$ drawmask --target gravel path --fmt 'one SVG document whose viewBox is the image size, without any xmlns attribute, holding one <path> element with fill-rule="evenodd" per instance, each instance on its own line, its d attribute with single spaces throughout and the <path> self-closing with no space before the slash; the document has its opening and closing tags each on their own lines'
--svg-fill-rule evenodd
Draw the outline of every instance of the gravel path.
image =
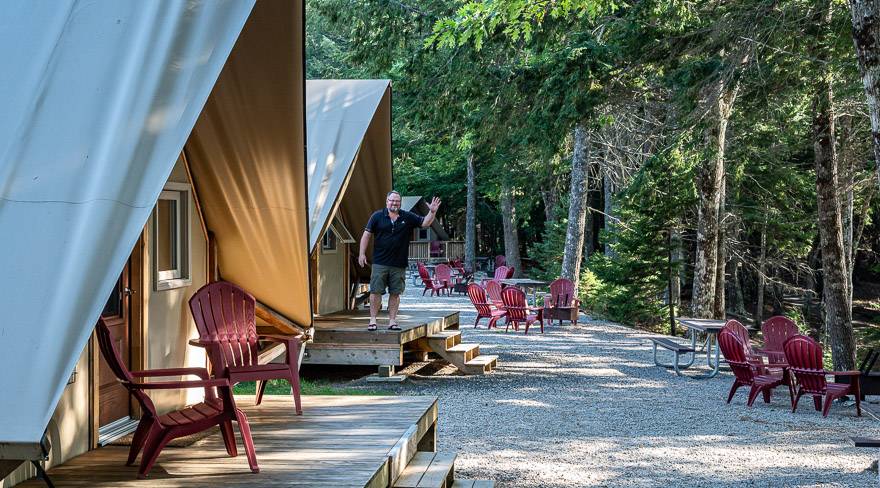
<svg viewBox="0 0 880 488">
<path fill-rule="evenodd" d="M 733 486 L 875 486 L 876 474 L 866 471 L 876 453 L 852 447 L 847 438 L 856 435 L 880 435 L 880 423 L 869 414 L 857 419 L 854 407 L 834 405 L 827 420 L 812 409 L 810 398 L 803 398 L 797 413 L 791 414 L 786 392 L 778 388 L 769 406 L 758 400 L 754 408 L 745 407 L 746 392 L 740 391 L 729 406 L 724 401 L 733 377 L 727 372 L 708 380 L 676 377 L 673 372 L 653 366 L 646 334 L 613 324 L 592 321 L 576 326 L 550 326 L 544 335 L 485 330 L 472 328 L 475 315 L 466 297 L 422 298 L 420 287 L 409 287 L 401 309 L 461 310 L 463 342 L 480 342 L 481 353 L 499 355 L 499 369 L 491 375 L 415 380 L 388 387 L 403 395 L 437 395 L 440 399 L 439 450 L 459 453 L 456 468 L 459 478 L 494 478 L 501 487 L 565 487 L 598 486 L 652 487 Z M 876 404 L 867 407 L 878 412 Z"/>
</svg>

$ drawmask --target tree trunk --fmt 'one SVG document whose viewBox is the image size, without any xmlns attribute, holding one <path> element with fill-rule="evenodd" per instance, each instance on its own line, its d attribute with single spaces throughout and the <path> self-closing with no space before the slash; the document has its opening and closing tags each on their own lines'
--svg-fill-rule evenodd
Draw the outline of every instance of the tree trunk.
<svg viewBox="0 0 880 488">
<path fill-rule="evenodd" d="M 581 261 L 584 244 L 584 231 L 587 208 L 587 172 L 590 156 L 589 152 L 590 134 L 584 121 L 575 125 L 570 186 L 570 204 L 561 275 L 574 283 L 576 290 L 579 281 Z"/>
<path fill-rule="evenodd" d="M 767 229 L 768 221 L 767 213 L 765 210 L 765 219 L 762 227 L 760 239 L 760 255 L 758 265 L 756 292 L 756 306 L 754 316 L 754 323 L 756 328 L 760 328 L 763 320 L 765 285 L 765 276 Z"/>
<path fill-rule="evenodd" d="M 680 303 L 681 291 L 681 265 L 682 243 L 681 233 L 677 228 L 670 230 L 670 261 L 671 265 L 669 281 L 670 295 L 669 297 L 670 303 L 674 305 L 677 311 Z"/>
<path fill-rule="evenodd" d="M 878 186 L 880 183 L 880 99 L 880 42 L 880 1 L 874 0 L 849 0 L 852 24 L 852 32 L 859 68 L 866 97 L 872 132 L 873 147 L 877 171 Z"/>
<path fill-rule="evenodd" d="M 742 279 L 740 275 L 740 270 L 742 264 L 740 260 L 736 260 L 732 265 L 733 270 L 732 273 L 732 277 L 735 300 L 735 310 L 738 315 L 744 316 L 746 312 L 742 284 Z"/>
<path fill-rule="evenodd" d="M 520 256 L 518 233 L 518 226 L 512 191 L 508 183 L 504 183 L 502 189 L 500 197 L 501 203 L 504 239 L 505 254 L 507 265 L 515 267 L 515 277 L 521 275 L 522 271 L 522 266 Z"/>
<path fill-rule="evenodd" d="M 555 188 L 549 188 L 541 191 L 541 195 L 544 207 L 546 223 L 555 222 L 557 218 L 556 213 L 556 206 L 558 202 L 558 195 Z"/>
<path fill-rule="evenodd" d="M 814 117 L 812 126 L 817 192 L 820 239 L 822 246 L 822 258 L 825 310 L 825 324 L 830 336 L 833 364 L 834 370 L 852 370 L 855 365 L 855 345 L 851 317 L 851 308 L 847 305 L 849 296 L 840 202 L 838 198 L 838 163 L 834 140 L 835 134 L 832 85 L 827 68 L 823 66 L 825 71 L 818 81 L 816 94 L 813 101 Z M 828 31 L 831 18 L 831 7 L 829 2 L 824 8 L 824 13 L 817 37 L 817 46 L 823 46 Z M 820 47 L 820 60 L 828 60 L 826 49 Z"/>
<path fill-rule="evenodd" d="M 604 247 L 604 252 L 605 256 L 614 258 L 615 254 L 613 248 L 613 244 L 615 240 L 613 236 L 615 222 L 614 219 L 615 216 L 613 203 L 614 195 L 614 185 L 608 170 L 607 161 L 604 161 L 603 173 L 604 175 L 602 181 L 603 185 L 604 203 L 604 215 L 606 239 Z"/>
<path fill-rule="evenodd" d="M 726 193 L 726 177 L 722 174 L 720 203 L 719 207 L 718 238 L 717 242 L 718 246 L 715 282 L 715 297 L 713 307 L 713 314 L 715 319 L 726 319 L 726 278 L 725 274 L 727 262 L 726 233 L 726 207 L 725 203 Z"/>
<path fill-rule="evenodd" d="M 719 240 L 719 221 L 725 169 L 725 152 L 726 132 L 731 111 L 738 89 L 738 82 L 729 87 L 729 82 L 722 77 L 719 81 L 713 107 L 713 111 L 717 118 L 708 131 L 707 137 L 710 149 L 710 156 L 702 163 L 697 176 L 697 188 L 699 196 L 696 253 L 692 307 L 692 314 L 697 317 L 712 318 L 715 314 L 715 307 L 717 288 L 718 244 Z"/>
<path fill-rule="evenodd" d="M 466 208 L 465 245 L 465 267 L 472 271 L 476 270 L 476 192 L 475 171 L 474 154 L 469 154 L 467 160 L 467 185 Z"/>
</svg>

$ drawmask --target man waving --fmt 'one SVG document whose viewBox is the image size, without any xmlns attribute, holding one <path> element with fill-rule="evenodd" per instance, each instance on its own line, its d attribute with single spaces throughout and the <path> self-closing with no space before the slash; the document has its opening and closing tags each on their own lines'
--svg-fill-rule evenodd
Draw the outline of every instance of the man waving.
<svg viewBox="0 0 880 488">
<path fill-rule="evenodd" d="M 375 236 L 370 284 L 370 317 L 369 330 L 377 330 L 377 314 L 381 305 L 382 297 L 387 291 L 389 295 L 388 309 L 389 315 L 389 330 L 401 330 L 396 319 L 400 301 L 399 295 L 404 292 L 409 245 L 415 227 L 429 227 L 433 222 L 441 202 L 439 198 L 434 197 L 429 205 L 429 214 L 423 217 L 409 211 L 401 210 L 401 194 L 392 190 L 386 197 L 386 207 L 373 213 L 368 222 L 360 242 L 359 264 L 365 267 L 367 263 L 366 251 L 371 238 Z"/>
</svg>

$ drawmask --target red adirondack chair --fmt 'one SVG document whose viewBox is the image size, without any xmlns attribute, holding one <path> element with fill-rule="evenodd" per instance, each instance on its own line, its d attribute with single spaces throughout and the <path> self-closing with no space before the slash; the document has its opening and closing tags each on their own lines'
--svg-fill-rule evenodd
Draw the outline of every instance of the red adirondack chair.
<svg viewBox="0 0 880 488">
<path fill-rule="evenodd" d="M 821 344 L 809 337 L 798 334 L 788 339 L 783 345 L 783 349 L 786 360 L 798 383 L 796 395 L 792 398 L 792 412 L 796 411 L 798 401 L 802 395 L 807 394 L 812 395 L 816 411 L 822 410 L 823 417 L 827 417 L 833 400 L 846 395 L 854 395 L 856 403 L 857 415 L 861 417 L 860 401 L 861 401 L 859 377 L 861 371 L 825 371 L 823 364 L 823 350 Z M 842 376 L 851 378 L 849 383 L 827 382 L 826 375 Z M 823 395 L 825 403 L 823 410 L 822 406 Z"/>
<path fill-rule="evenodd" d="M 783 384 L 788 384 L 791 395 L 791 388 L 788 373 L 784 370 L 777 373 L 770 373 L 763 365 L 755 363 L 749 353 L 749 346 L 742 340 L 741 333 L 735 325 L 742 325 L 735 321 L 729 321 L 721 330 L 718 335 L 718 344 L 735 377 L 726 402 L 730 403 L 736 392 L 742 386 L 750 386 L 750 391 L 748 397 L 747 406 L 752 406 L 758 394 L 762 392 L 765 404 L 770 402 L 772 389 Z"/>
<path fill-rule="evenodd" d="M 514 328 L 517 332 L 519 323 L 525 323 L 525 334 L 527 334 L 530 326 L 537 321 L 540 325 L 541 333 L 544 333 L 544 327 L 542 309 L 534 309 L 527 306 L 525 293 L 517 287 L 509 286 L 502 291 L 502 298 L 506 312 L 507 324 L 505 332 L 509 329 L 510 324 L 513 323 Z"/>
<path fill-rule="evenodd" d="M 492 279 L 484 279 L 481 285 L 485 287 L 490 280 L 501 280 L 508 279 L 512 278 L 514 272 L 514 268 L 510 268 L 502 265 L 494 270 L 494 275 Z"/>
<path fill-rule="evenodd" d="M 116 377 L 141 406 L 142 416 L 132 440 L 126 465 L 132 465 L 143 448 L 143 454 L 138 471 L 138 479 L 146 477 L 166 444 L 173 439 L 197 433 L 218 425 L 228 454 L 233 457 L 238 455 L 231 421 L 237 421 L 251 471 L 255 473 L 259 471 L 247 417 L 235 404 L 229 380 L 225 378 L 210 379 L 206 369 L 197 367 L 160 369 L 141 371 L 129 371 L 117 349 L 109 329 L 102 317 L 96 325 L 96 336 L 103 356 Z M 205 401 L 184 409 L 159 415 L 146 390 L 186 389 L 187 388 L 204 388 Z M 172 381 L 162 381 L 146 383 L 137 383 L 136 378 L 184 376 L 198 376 L 200 380 Z"/>
<path fill-rule="evenodd" d="M 560 278 L 550 283 L 550 294 L 544 304 L 544 318 L 551 320 L 558 319 L 560 324 L 563 320 L 567 320 L 576 325 L 578 320 L 580 300 L 575 296 L 573 283 L 569 280 L 564 278 Z"/>
<path fill-rule="evenodd" d="M 775 316 L 764 321 L 761 328 L 764 341 L 764 348 L 756 348 L 756 352 L 766 355 L 771 362 L 785 362 L 785 357 L 783 347 L 784 342 L 789 338 L 799 334 L 798 326 L 791 320 L 783 316 Z"/>
<path fill-rule="evenodd" d="M 205 284 L 188 302 L 201 339 L 192 343 L 206 348 L 215 376 L 228 378 L 231 384 L 246 381 L 257 381 L 256 404 L 260 404 L 265 390 L 267 379 L 284 379 L 290 383 L 297 415 L 302 415 L 299 374 L 299 359 L 303 336 L 258 335 L 256 331 L 254 297 L 241 288 L 231 283 L 222 281 Z M 258 364 L 258 340 L 282 343 L 287 351 L 285 363 Z"/>
<path fill-rule="evenodd" d="M 443 257 L 443 245 L 441 241 L 435 241 L 430 241 L 429 248 L 429 257 Z"/>
<path fill-rule="evenodd" d="M 479 321 L 483 318 L 489 318 L 488 329 L 495 327 L 497 328 L 497 320 L 505 316 L 507 312 L 502 309 L 493 309 L 492 304 L 487 298 L 485 290 L 478 285 L 470 283 L 467 288 L 468 295 L 477 312 L 477 316 L 475 321 L 474 328 L 478 326 Z"/>
<path fill-rule="evenodd" d="M 431 290 L 431 296 L 440 295 L 443 291 L 449 288 L 441 282 L 431 278 L 427 269 L 422 262 L 418 262 L 418 271 L 421 279 L 424 285 L 423 296 L 427 291 Z"/>
<path fill-rule="evenodd" d="M 434 279 L 439 282 L 447 285 L 447 288 L 451 288 L 457 283 L 461 282 L 461 277 L 453 277 L 452 272 L 452 268 L 448 265 L 444 264 L 440 264 L 436 266 L 434 273 Z"/>
<path fill-rule="evenodd" d="M 502 292 L 503 288 L 500 282 L 496 280 L 489 280 L 486 284 L 485 289 L 488 295 L 489 299 L 496 308 L 503 310 L 504 308 L 504 304 L 502 296 Z"/>
<path fill-rule="evenodd" d="M 723 328 L 733 332 L 741 341 L 746 349 L 748 355 L 753 356 L 755 355 L 751 344 L 750 336 L 745 326 L 738 321 L 733 319 L 726 322 Z"/>
<path fill-rule="evenodd" d="M 506 265 L 506 257 L 503 255 L 497 255 L 494 260 L 494 268 L 496 269 L 499 267 Z"/>
</svg>

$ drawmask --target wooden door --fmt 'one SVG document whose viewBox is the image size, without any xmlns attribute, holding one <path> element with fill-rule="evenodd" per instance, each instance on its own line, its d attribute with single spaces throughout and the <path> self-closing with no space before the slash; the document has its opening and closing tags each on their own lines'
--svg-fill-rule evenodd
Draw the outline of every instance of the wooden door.
<svg viewBox="0 0 880 488">
<path fill-rule="evenodd" d="M 129 260 L 110 295 L 103 311 L 102 316 L 109 328 L 117 349 L 121 354 L 125 363 L 130 367 L 131 363 L 130 330 L 130 293 L 131 263 Z M 130 398 L 127 390 L 120 384 L 102 356 L 99 361 L 98 382 L 98 427 L 103 426 L 121 418 L 128 417 L 131 411 Z"/>
</svg>

